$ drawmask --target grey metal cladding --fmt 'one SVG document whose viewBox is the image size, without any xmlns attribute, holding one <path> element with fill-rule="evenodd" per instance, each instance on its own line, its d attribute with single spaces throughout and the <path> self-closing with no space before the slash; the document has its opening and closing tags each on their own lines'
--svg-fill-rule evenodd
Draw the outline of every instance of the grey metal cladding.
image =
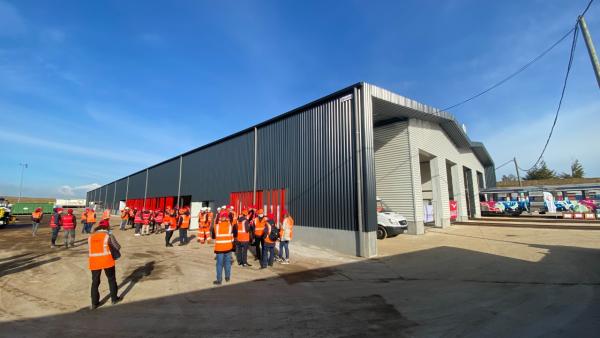
<svg viewBox="0 0 600 338">
<path fill-rule="evenodd" d="M 116 190 L 115 199 L 118 205 L 118 201 L 122 201 L 126 200 L 127 184 L 127 178 L 123 178 L 125 179 L 121 179 L 116 182 Z"/>
<path fill-rule="evenodd" d="M 376 231 L 378 227 L 377 222 L 376 197 L 376 180 L 375 163 L 374 140 L 374 122 L 373 109 L 365 109 L 366 101 L 366 95 L 370 95 L 366 89 L 363 87 L 357 90 L 356 101 L 357 99 L 360 114 L 358 116 L 363 119 L 361 124 L 362 128 L 362 151 L 360 155 L 363 165 L 362 164 L 363 175 L 362 179 L 363 187 L 364 232 Z"/>
<path fill-rule="evenodd" d="M 114 200 L 115 184 L 113 183 L 111 183 L 106 186 L 106 194 L 107 192 L 106 199 L 106 206 L 109 208 L 114 209 Z"/>
<path fill-rule="evenodd" d="M 218 205 L 229 203 L 230 192 L 253 191 L 253 160 L 254 139 L 253 132 L 248 132 L 235 137 L 213 145 L 207 148 L 201 149 L 183 156 L 182 171 L 181 196 L 192 195 L 192 201 L 213 201 Z"/>
<path fill-rule="evenodd" d="M 147 197 L 177 196 L 177 193 L 179 181 L 179 158 L 176 158 L 168 162 L 162 163 L 161 165 L 149 168 Z"/>
<path fill-rule="evenodd" d="M 357 224 L 355 214 L 355 195 L 352 136 L 352 100 L 338 98 L 262 127 L 258 128 L 257 190 L 287 189 L 286 205 L 296 223 L 303 226 L 348 230 L 357 230 Z"/>
<path fill-rule="evenodd" d="M 129 186 L 128 199 L 135 199 L 144 198 L 146 179 L 146 170 L 130 176 Z"/>
</svg>

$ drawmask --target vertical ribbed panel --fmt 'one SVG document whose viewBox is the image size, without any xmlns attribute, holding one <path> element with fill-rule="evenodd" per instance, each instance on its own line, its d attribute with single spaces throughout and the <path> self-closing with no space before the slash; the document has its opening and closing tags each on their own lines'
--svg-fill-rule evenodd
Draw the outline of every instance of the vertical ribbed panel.
<svg viewBox="0 0 600 338">
<path fill-rule="evenodd" d="M 377 231 L 376 189 L 376 172 L 375 163 L 374 140 L 374 124 L 371 95 L 369 91 L 370 86 L 363 86 L 359 91 L 360 95 L 357 95 L 358 105 L 360 109 L 359 117 L 362 119 L 361 124 L 361 133 L 362 151 L 360 155 L 362 163 L 362 172 L 364 223 L 365 221 L 364 232 Z"/>
<path fill-rule="evenodd" d="M 297 224 L 304 226 L 345 230 L 357 230 L 357 224 L 354 216 L 355 200 L 355 190 L 353 166 L 354 157 L 352 150 L 352 99 L 348 97 L 341 99 L 335 99 L 258 129 L 257 190 L 287 189 L 287 207 Z"/>
<path fill-rule="evenodd" d="M 414 209 L 411 173 L 411 167 L 408 137 L 408 121 L 402 121 L 375 128 L 374 134 L 376 180 L 377 196 L 382 199 L 387 209 L 402 214 L 409 221 L 414 222 Z"/>
<path fill-rule="evenodd" d="M 112 183 L 105 186 L 106 191 L 105 202 L 105 207 L 112 209 L 114 208 L 114 197 L 115 185 L 116 184 Z"/>
<path fill-rule="evenodd" d="M 127 182 L 127 178 L 123 178 L 125 179 L 118 180 L 116 190 L 115 201 L 118 208 L 118 202 L 120 201 L 124 201 L 126 200 Z"/>
<path fill-rule="evenodd" d="M 140 198 L 144 198 L 146 179 L 146 170 L 138 173 L 132 176 L 130 176 L 128 198 L 131 199 Z"/>
<path fill-rule="evenodd" d="M 192 201 L 212 201 L 217 205 L 228 204 L 230 192 L 252 191 L 253 185 L 253 133 L 249 132 L 228 140 L 183 156 L 181 191 L 181 196 L 192 195 Z M 175 183 L 175 194 L 177 191 L 177 184 Z"/>
<path fill-rule="evenodd" d="M 177 196 L 179 180 L 179 165 L 180 159 L 176 158 L 172 160 L 151 168 L 149 170 L 148 184 L 147 197 Z"/>
</svg>

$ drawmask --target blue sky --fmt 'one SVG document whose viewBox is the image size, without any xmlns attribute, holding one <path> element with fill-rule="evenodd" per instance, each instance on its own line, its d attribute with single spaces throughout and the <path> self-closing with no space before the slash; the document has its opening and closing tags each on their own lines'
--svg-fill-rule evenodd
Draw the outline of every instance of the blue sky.
<svg viewBox="0 0 600 338">
<path fill-rule="evenodd" d="M 487 87 L 523 65 L 568 31 L 588 0 L 504 1 L 449 0 L 431 1 L 58 1 L 0 1 L 0 114 L 3 128 L 0 138 L 5 150 L 0 161 L 0 195 L 18 195 L 19 162 L 27 162 L 23 195 L 78 198 L 94 185 L 103 184 L 296 107 L 358 81 L 369 82 L 441 109 Z M 515 156 L 523 167 L 530 166 L 543 146 L 560 93 L 570 45 L 568 39 L 537 64 L 497 90 L 451 111 L 465 125 L 471 139 L 484 142 L 498 165 Z M 600 159 L 596 151 L 600 105 L 598 89 L 584 43 L 580 39 L 561 117 L 545 161 L 557 171 L 566 171 L 574 158 L 580 159 L 589 176 L 600 176 Z M 594 39 L 600 45 L 600 8 L 596 3 L 586 15 Z M 498 171 L 498 177 L 512 171 L 509 165 Z"/>
</svg>

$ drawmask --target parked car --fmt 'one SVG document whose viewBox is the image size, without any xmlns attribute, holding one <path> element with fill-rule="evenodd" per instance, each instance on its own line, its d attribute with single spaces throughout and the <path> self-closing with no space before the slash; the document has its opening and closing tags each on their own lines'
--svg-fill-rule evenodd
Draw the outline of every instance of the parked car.
<svg viewBox="0 0 600 338">
<path fill-rule="evenodd" d="M 394 237 L 406 231 L 408 226 L 406 218 L 402 215 L 398 213 L 391 211 L 387 210 L 382 201 L 378 197 L 377 202 L 377 223 L 378 221 L 377 238 L 381 240 L 390 237 Z"/>
</svg>

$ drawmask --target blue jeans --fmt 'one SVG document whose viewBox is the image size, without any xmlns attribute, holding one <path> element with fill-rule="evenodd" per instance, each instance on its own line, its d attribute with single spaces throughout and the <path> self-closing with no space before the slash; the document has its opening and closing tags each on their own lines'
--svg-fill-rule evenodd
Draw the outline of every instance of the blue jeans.
<svg viewBox="0 0 600 338">
<path fill-rule="evenodd" d="M 89 223 L 85 222 L 82 222 L 82 229 L 81 233 L 83 234 L 86 233 L 87 229 L 87 224 Z"/>
<path fill-rule="evenodd" d="M 32 233 L 34 237 L 36 234 L 40 223 L 38 222 L 33 222 L 32 225 L 33 229 L 32 227 Z"/>
<path fill-rule="evenodd" d="M 222 280 L 222 274 L 223 268 L 225 271 L 225 277 L 228 281 L 229 280 L 231 276 L 231 270 L 232 256 L 231 252 L 227 252 L 229 253 L 217 253 L 216 256 L 216 280 L 219 282 L 223 281 Z"/>
<path fill-rule="evenodd" d="M 180 244 L 186 244 L 188 243 L 187 228 L 181 228 L 180 227 L 179 232 L 180 240 L 179 238 Z"/>
<path fill-rule="evenodd" d="M 58 236 L 58 234 L 60 230 L 61 229 L 57 226 L 58 227 L 52 228 L 51 243 L 54 246 L 56 244 L 56 240 Z"/>
<path fill-rule="evenodd" d="M 274 261 L 275 253 L 275 244 L 270 245 L 266 244 L 263 248 L 262 258 L 261 263 L 261 267 L 263 267 L 272 266 Z"/>
<path fill-rule="evenodd" d="M 90 234 L 92 232 L 92 228 L 95 223 L 87 223 L 86 226 L 86 233 Z"/>
<path fill-rule="evenodd" d="M 289 259 L 289 241 L 285 241 L 281 240 L 279 246 L 279 258 L 282 259 L 283 259 L 283 252 L 285 249 L 285 258 L 286 260 Z"/>
<path fill-rule="evenodd" d="M 125 219 L 123 220 L 121 220 L 120 229 L 121 230 L 125 230 L 125 227 L 127 223 L 127 220 Z"/>
</svg>

